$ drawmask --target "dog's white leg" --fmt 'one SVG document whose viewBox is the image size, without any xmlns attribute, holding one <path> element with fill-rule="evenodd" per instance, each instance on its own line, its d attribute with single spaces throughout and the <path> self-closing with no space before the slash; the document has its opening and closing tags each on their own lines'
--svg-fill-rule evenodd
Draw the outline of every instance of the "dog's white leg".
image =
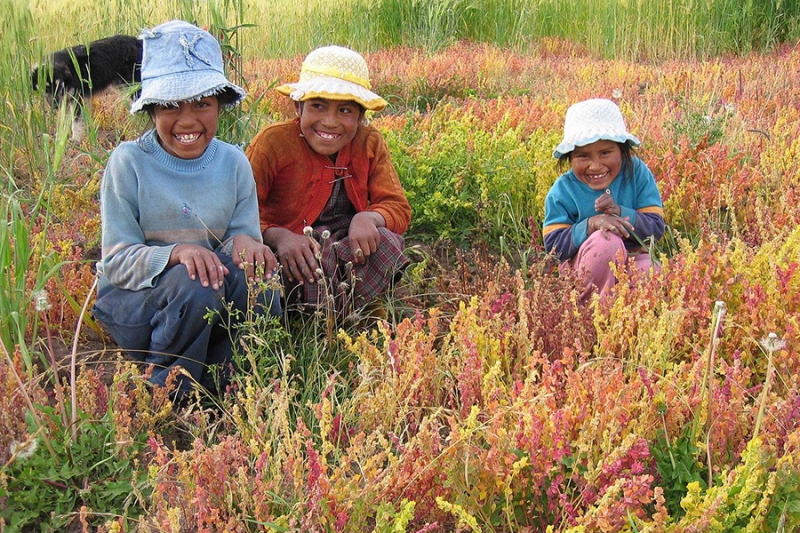
<svg viewBox="0 0 800 533">
<path fill-rule="evenodd" d="M 71 103 L 71 109 L 73 118 L 71 132 L 72 130 L 71 140 L 76 143 L 81 143 L 87 133 L 87 129 L 86 118 L 91 111 L 91 98 L 85 98 L 79 100 L 77 99 Z"/>
<path fill-rule="evenodd" d="M 87 132 L 86 126 L 83 120 L 79 115 L 73 118 L 71 130 L 71 140 L 76 143 L 81 143 Z"/>
</svg>

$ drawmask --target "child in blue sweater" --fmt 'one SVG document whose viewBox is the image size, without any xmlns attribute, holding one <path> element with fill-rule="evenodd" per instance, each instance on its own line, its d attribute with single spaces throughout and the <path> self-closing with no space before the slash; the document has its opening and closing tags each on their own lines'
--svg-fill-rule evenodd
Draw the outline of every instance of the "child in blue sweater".
<svg viewBox="0 0 800 533">
<path fill-rule="evenodd" d="M 553 153 L 561 165 L 569 164 L 572 169 L 560 176 L 549 191 L 545 202 L 544 241 L 546 249 L 553 252 L 562 262 L 561 269 L 574 269 L 587 280 L 581 300 L 586 301 L 596 289 L 603 296 L 617 283 L 612 268 L 614 264 L 625 269 L 630 257 L 637 270 L 647 271 L 653 266 L 650 256 L 642 245 L 645 239 L 659 240 L 665 228 L 661 198 L 653 175 L 643 162 L 631 154 L 632 148 L 640 144 L 638 139 L 627 131 L 621 112 L 614 102 L 602 99 L 592 99 L 575 104 L 568 109 L 565 121 L 563 140 Z"/>
<path fill-rule="evenodd" d="M 148 112 L 156 126 L 137 140 L 123 143 L 113 151 L 105 170 L 101 190 L 102 252 L 99 293 L 93 312 L 120 347 L 139 360 L 154 365 L 150 381 L 162 387 L 173 368 L 179 366 L 176 395 L 180 398 L 197 384 L 212 391 L 225 382 L 233 351 L 231 326 L 249 308 L 249 282 L 269 277 L 278 264 L 271 250 L 262 243 L 256 191 L 251 167 L 242 150 L 215 138 L 220 110 L 240 103 L 245 92 L 224 77 L 220 45 L 208 32 L 182 21 L 171 21 L 143 33 L 142 94 L 132 105 L 131 112 Z M 275 292 L 261 293 L 257 311 L 281 312 Z"/>
</svg>

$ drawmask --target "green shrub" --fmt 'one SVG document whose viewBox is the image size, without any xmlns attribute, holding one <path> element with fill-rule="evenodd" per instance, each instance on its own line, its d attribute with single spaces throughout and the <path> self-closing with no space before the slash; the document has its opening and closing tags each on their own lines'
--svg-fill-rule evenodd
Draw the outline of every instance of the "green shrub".
<svg viewBox="0 0 800 533">
<path fill-rule="evenodd" d="M 30 423 L 33 442 L 48 438 L 48 446 L 29 444 L 26 451 L 32 454 L 20 453 L 4 470 L 0 487 L 0 508 L 10 531 L 30 530 L 34 526 L 43 532 L 61 532 L 72 521 L 77 510 L 84 505 L 91 515 L 109 514 L 134 516 L 142 511 L 136 496 L 145 494 L 148 490 L 145 486 L 146 472 L 139 468 L 137 458 L 146 446 L 146 433 L 140 434 L 122 450 L 119 446 L 111 413 L 93 421 L 85 412 L 80 415 L 78 431 L 70 438 L 71 428 L 62 426 L 58 412 L 52 407 L 39 407 L 39 413 L 48 419 L 49 423 L 58 428 L 57 434 L 37 436 L 35 424 Z"/>
<path fill-rule="evenodd" d="M 542 147 L 553 144 L 552 134 L 538 133 L 525 139 L 521 127 L 511 127 L 508 117 L 501 117 L 497 123 L 488 123 L 477 115 L 463 112 L 448 103 L 443 103 L 429 116 L 409 113 L 404 127 L 384 132 L 413 211 L 410 233 L 424 240 L 450 240 L 462 245 L 468 242 L 497 245 L 502 236 L 508 244 L 518 247 L 530 244 L 529 217 L 541 222 L 544 196 L 556 174 L 556 170 L 542 165 Z"/>
</svg>

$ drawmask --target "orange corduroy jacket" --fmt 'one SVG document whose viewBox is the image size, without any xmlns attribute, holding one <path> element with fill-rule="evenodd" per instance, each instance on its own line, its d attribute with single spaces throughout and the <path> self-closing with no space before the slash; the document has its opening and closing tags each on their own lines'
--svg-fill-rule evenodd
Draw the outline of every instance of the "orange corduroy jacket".
<svg viewBox="0 0 800 533">
<path fill-rule="evenodd" d="M 343 180 L 347 195 L 357 212 L 368 210 L 378 212 L 384 217 L 387 230 L 400 234 L 406 231 L 410 220 L 411 209 L 390 157 L 388 148 L 379 131 L 374 126 L 359 126 L 355 138 L 337 154 L 336 164 L 332 163 L 329 157 L 313 151 L 301 134 L 298 120 L 290 120 L 265 127 L 255 137 L 245 151 L 252 167 L 256 183 L 262 232 L 268 228 L 279 226 L 301 234 L 305 226 L 312 225 L 320 215 L 331 194 L 334 180 L 338 178 Z"/>
</svg>

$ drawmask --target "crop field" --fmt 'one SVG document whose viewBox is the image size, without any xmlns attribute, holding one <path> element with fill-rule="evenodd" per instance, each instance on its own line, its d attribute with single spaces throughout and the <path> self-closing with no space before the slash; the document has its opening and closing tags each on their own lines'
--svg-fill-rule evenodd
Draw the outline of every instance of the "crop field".
<svg viewBox="0 0 800 533">
<path fill-rule="evenodd" d="M 6 19 L 0 22 L 0 171 L 2 175 L 0 246 L 0 532 L 538 532 L 800 532 L 800 26 L 800 8 L 795 2 L 526 0 L 286 2 L 23 2 L 0 0 Z M 30 69 L 46 52 L 120 32 L 129 34 L 178 16 L 209 28 L 223 43 L 230 77 L 248 90 L 243 106 L 222 116 L 218 137 L 243 146 L 265 125 L 294 115 L 290 101 L 273 90 L 279 82 L 296 81 L 304 55 L 319 44 L 342 44 L 362 52 L 370 67 L 373 90 L 390 101 L 388 109 L 369 117 L 385 138 L 414 212 L 405 241 L 413 263 L 386 302 L 389 318 L 370 327 L 336 327 L 325 313 L 271 320 L 248 316 L 235 355 L 238 370 L 229 391 L 175 408 L 164 390 L 148 388 L 145 369 L 120 352 L 89 313 L 96 293 L 95 264 L 100 254 L 99 185 L 111 150 L 149 129 L 145 119 L 129 115 L 126 89 L 113 89 L 94 98 L 81 142 L 70 140 L 71 116 L 30 86 Z M 662 268 L 648 276 L 620 274 L 611 298 L 579 304 L 579 285 L 544 248 L 541 235 L 545 194 L 560 173 L 552 156 L 569 104 L 594 96 L 615 100 L 642 145 L 636 152 L 654 173 L 664 202 L 667 233 L 650 251 Z"/>
</svg>

